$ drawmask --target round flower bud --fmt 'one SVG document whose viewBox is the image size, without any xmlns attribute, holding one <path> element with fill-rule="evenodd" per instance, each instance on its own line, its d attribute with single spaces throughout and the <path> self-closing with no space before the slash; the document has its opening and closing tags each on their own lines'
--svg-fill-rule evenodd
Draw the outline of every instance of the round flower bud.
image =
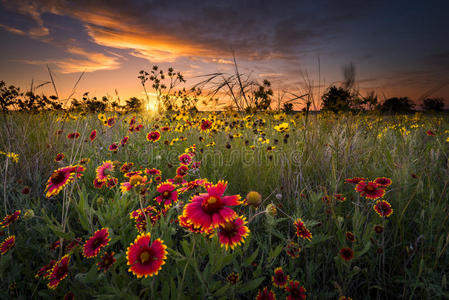
<svg viewBox="0 0 449 300">
<path fill-rule="evenodd" d="M 273 217 L 277 215 L 277 210 L 275 205 L 273 204 L 268 204 L 266 208 L 266 213 L 271 216 L 273 216 Z"/>
<path fill-rule="evenodd" d="M 27 209 L 24 214 L 23 217 L 25 220 L 30 219 L 35 215 L 33 210 L 31 209 Z"/>
<path fill-rule="evenodd" d="M 252 206 L 256 208 L 262 203 L 262 197 L 259 192 L 254 191 L 251 191 L 247 194 L 246 198 L 246 202 L 247 204 Z"/>
</svg>

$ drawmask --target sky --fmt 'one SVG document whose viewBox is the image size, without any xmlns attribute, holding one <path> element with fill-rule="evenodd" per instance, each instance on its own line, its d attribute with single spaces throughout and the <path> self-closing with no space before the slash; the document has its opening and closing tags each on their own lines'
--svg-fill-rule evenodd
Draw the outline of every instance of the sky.
<svg viewBox="0 0 449 300">
<path fill-rule="evenodd" d="M 84 92 L 99 97 L 106 95 L 123 99 L 133 96 L 145 97 L 138 75 L 139 70 L 150 70 L 154 64 L 166 69 L 171 66 L 185 76 L 187 87 L 198 81 L 202 75 L 218 72 L 233 73 L 232 59 L 234 54 L 241 72 L 260 82 L 264 79 L 270 80 L 276 96 L 286 92 L 297 94 L 305 87 L 305 78 L 314 88 L 314 94 L 319 95 L 332 84 L 340 84 L 343 79 L 343 67 L 351 63 L 355 66 L 356 86 L 362 95 L 372 91 L 376 92 L 380 100 L 390 97 L 407 96 L 419 103 L 424 97 L 444 97 L 449 107 L 449 46 L 448 1 L 351 1 L 347 0 L 307 1 L 251 1 L 241 0 L 211 1 L 95 0 L 0 0 L 0 80 L 27 89 L 49 80 L 47 65 L 51 69 L 60 99 L 68 98 L 81 73 L 85 73 L 76 87 L 74 96 L 80 98 Z M 55 94 L 50 84 L 41 88 L 42 93 Z"/>
</svg>

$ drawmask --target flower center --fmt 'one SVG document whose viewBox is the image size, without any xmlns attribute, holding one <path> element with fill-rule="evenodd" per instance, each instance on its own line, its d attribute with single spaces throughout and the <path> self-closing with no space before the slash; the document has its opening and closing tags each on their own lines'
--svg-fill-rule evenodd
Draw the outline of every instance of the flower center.
<svg viewBox="0 0 449 300">
<path fill-rule="evenodd" d="M 162 197 L 165 199 L 169 198 L 171 193 L 168 191 L 166 191 L 162 193 Z"/>
<path fill-rule="evenodd" d="M 143 265 L 144 264 L 150 261 L 152 255 L 151 254 L 148 250 L 146 250 L 142 252 L 139 256 L 140 261 Z"/>
<path fill-rule="evenodd" d="M 208 213 L 214 213 L 220 209 L 221 205 L 222 207 L 220 198 L 214 197 L 215 196 L 210 196 L 204 200 L 202 206 L 203 209 Z"/>
<path fill-rule="evenodd" d="M 57 171 L 51 175 L 51 182 L 54 184 L 59 184 L 63 182 L 65 178 L 66 177 L 64 172 L 60 171 Z"/>
<path fill-rule="evenodd" d="M 132 177 L 131 175 L 130 181 L 129 181 L 132 186 L 138 185 L 142 183 L 143 179 L 140 175 L 133 175 Z"/>
<path fill-rule="evenodd" d="M 371 186 L 373 185 L 370 185 L 366 186 L 366 191 L 371 192 L 375 190 L 375 187 Z"/>
</svg>

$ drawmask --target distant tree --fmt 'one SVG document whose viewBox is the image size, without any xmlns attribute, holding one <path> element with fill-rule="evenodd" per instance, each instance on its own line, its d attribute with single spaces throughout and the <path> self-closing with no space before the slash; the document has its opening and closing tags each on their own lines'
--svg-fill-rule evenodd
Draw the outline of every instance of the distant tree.
<svg viewBox="0 0 449 300">
<path fill-rule="evenodd" d="M 7 111 L 17 104 L 17 99 L 18 97 L 23 95 L 20 91 L 20 89 L 12 85 L 8 87 L 7 87 L 5 82 L 4 81 L 0 81 L 0 107 L 3 112 Z"/>
<path fill-rule="evenodd" d="M 283 106 L 282 111 L 286 113 L 289 113 L 293 111 L 293 104 L 291 103 L 287 103 L 289 102 L 283 104 Z"/>
<path fill-rule="evenodd" d="M 413 102 L 407 97 L 394 97 L 386 100 L 379 107 L 382 112 L 393 113 L 404 113 L 411 112 L 415 106 Z"/>
<path fill-rule="evenodd" d="M 264 111 L 266 110 L 270 107 L 271 103 L 271 98 L 273 95 L 273 91 L 271 88 L 271 82 L 265 79 L 262 84 L 262 85 L 259 84 L 258 88 L 254 93 L 254 99 L 255 109 Z"/>
<path fill-rule="evenodd" d="M 132 97 L 128 100 L 126 100 L 126 107 L 125 105 L 126 110 L 131 111 L 138 111 L 142 110 L 143 102 L 143 101 L 135 97 Z"/>
<path fill-rule="evenodd" d="M 322 97 L 322 109 L 327 111 L 331 111 L 337 113 L 351 110 L 351 106 L 353 102 L 354 97 L 348 89 L 341 87 L 331 86 L 327 91 Z"/>
<path fill-rule="evenodd" d="M 425 98 L 421 107 L 426 111 L 442 111 L 444 107 L 444 99 L 440 98 Z"/>
</svg>

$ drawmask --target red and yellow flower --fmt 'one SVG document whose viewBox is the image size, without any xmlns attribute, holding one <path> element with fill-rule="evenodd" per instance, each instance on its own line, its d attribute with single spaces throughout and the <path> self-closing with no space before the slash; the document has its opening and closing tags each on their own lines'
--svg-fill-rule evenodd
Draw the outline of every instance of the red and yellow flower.
<svg viewBox="0 0 449 300">
<path fill-rule="evenodd" d="M 342 259 L 346 261 L 351 261 L 354 257 L 354 253 L 352 249 L 351 248 L 347 248 L 345 247 L 340 249 L 339 254 Z"/>
<path fill-rule="evenodd" d="M 389 217 L 392 215 L 393 211 L 393 210 L 390 203 L 388 201 L 384 200 L 377 200 L 373 207 L 376 213 L 381 217 Z"/>
<path fill-rule="evenodd" d="M 290 276 L 285 274 L 282 268 L 283 267 L 279 267 L 274 270 L 274 274 L 272 277 L 272 281 L 274 286 L 278 288 L 285 288 L 289 282 Z"/>
<path fill-rule="evenodd" d="M 178 193 L 175 186 L 172 183 L 166 182 L 157 186 L 157 192 L 161 194 L 154 199 L 159 203 L 165 206 L 169 206 L 177 202 L 178 198 Z"/>
<path fill-rule="evenodd" d="M 15 246 L 15 235 L 12 235 L 8 237 L 0 244 L 0 254 L 3 255 L 5 254 Z"/>
<path fill-rule="evenodd" d="M 207 193 L 203 193 L 195 196 L 191 199 L 191 202 L 186 205 L 183 213 L 195 227 L 201 227 L 205 229 L 210 227 L 217 228 L 221 225 L 223 225 L 227 222 L 231 221 L 237 217 L 236 213 L 230 206 L 241 205 L 240 195 L 226 196 L 223 195 L 227 186 L 226 182 L 221 181 L 214 185 L 209 185 L 207 188 Z"/>
<path fill-rule="evenodd" d="M 126 253 L 127 259 L 127 263 L 130 267 L 128 271 L 131 272 L 139 278 L 157 275 L 165 263 L 167 252 L 162 240 L 157 239 L 151 242 L 151 233 L 146 233 L 138 236 L 135 240 L 128 248 Z"/>
<path fill-rule="evenodd" d="M 15 212 L 9 215 L 6 215 L 2 221 L 0 223 L 0 228 L 5 228 L 9 226 L 11 224 L 15 222 L 19 219 L 21 212 L 21 210 L 16 210 Z"/>
<path fill-rule="evenodd" d="M 98 263 L 97 261 L 98 270 L 103 270 L 105 273 L 116 261 L 115 257 L 114 259 L 115 252 L 110 252 L 112 253 L 105 252 L 101 258 L 101 259 Z"/>
<path fill-rule="evenodd" d="M 312 238 L 312 234 L 308 228 L 305 225 L 301 218 L 297 218 L 294 223 L 296 230 L 296 235 L 301 238 L 306 239 L 310 241 Z"/>
<path fill-rule="evenodd" d="M 379 187 L 385 188 L 391 185 L 392 184 L 392 180 L 390 178 L 384 177 L 381 177 L 377 178 L 373 181 L 379 185 Z"/>
<path fill-rule="evenodd" d="M 301 286 L 299 282 L 295 280 L 293 282 L 293 280 L 289 282 L 286 288 L 286 290 L 288 294 L 286 298 L 288 300 L 303 300 L 307 298 L 306 289 L 302 286 Z"/>
<path fill-rule="evenodd" d="M 60 168 L 54 171 L 48 180 L 47 184 L 45 189 L 47 198 L 57 195 L 66 185 L 73 181 L 76 173 L 77 167 L 73 166 L 68 166 L 66 167 Z"/>
<path fill-rule="evenodd" d="M 288 242 L 285 248 L 285 250 L 288 256 L 294 259 L 298 258 L 300 253 L 302 249 L 300 245 L 297 243 L 293 241 L 289 241 L 291 242 Z"/>
<path fill-rule="evenodd" d="M 247 223 L 244 217 L 240 216 L 235 218 L 234 220 L 228 221 L 223 224 L 219 225 L 217 232 L 220 244 L 222 247 L 225 246 L 225 249 L 228 250 L 228 248 L 234 249 L 234 247 L 243 243 L 245 238 L 249 235 L 250 230 L 245 224 Z"/>
<path fill-rule="evenodd" d="M 94 131 L 93 129 L 89 136 L 91 142 L 92 142 L 96 139 L 97 133 L 97 132 L 94 128 Z"/>
<path fill-rule="evenodd" d="M 377 199 L 382 197 L 385 195 L 385 191 L 380 185 L 375 182 L 360 181 L 357 185 L 356 184 L 355 190 L 360 193 L 360 195 L 369 199 Z"/>
<path fill-rule="evenodd" d="M 103 228 L 101 229 L 96 231 L 93 236 L 86 241 L 83 247 L 83 256 L 87 258 L 92 258 L 97 256 L 100 251 L 103 247 L 107 246 L 110 241 L 109 234 L 109 229 L 107 228 Z"/>
<path fill-rule="evenodd" d="M 152 142 L 156 142 L 160 139 L 161 135 L 158 131 L 151 131 L 153 132 L 149 132 L 146 137 L 147 141 Z"/>
<path fill-rule="evenodd" d="M 101 181 L 105 181 L 110 177 L 111 177 L 110 173 L 113 172 L 114 168 L 114 165 L 112 161 L 108 160 L 109 161 L 104 161 L 96 170 L 96 178 Z"/>
<path fill-rule="evenodd" d="M 68 276 L 68 266 L 70 261 L 70 257 L 67 253 L 67 255 L 63 256 L 60 260 L 55 263 L 51 271 L 48 276 L 49 282 L 47 285 L 50 289 L 56 289 L 56 288 L 60 283 L 60 282 Z"/>
<path fill-rule="evenodd" d="M 262 290 L 263 291 L 259 290 L 257 296 L 256 295 L 256 300 L 276 300 L 276 296 L 274 292 L 270 289 L 269 291 L 268 287 L 266 287 Z"/>
</svg>

